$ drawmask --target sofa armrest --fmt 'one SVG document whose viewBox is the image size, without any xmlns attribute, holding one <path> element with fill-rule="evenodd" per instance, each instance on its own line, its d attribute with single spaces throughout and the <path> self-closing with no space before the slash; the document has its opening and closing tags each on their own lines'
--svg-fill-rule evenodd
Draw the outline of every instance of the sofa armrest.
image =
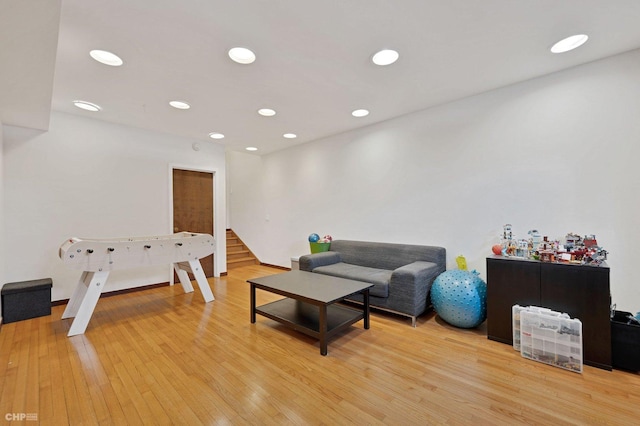
<svg viewBox="0 0 640 426">
<path fill-rule="evenodd" d="M 426 308 L 427 301 L 431 286 L 436 277 L 446 269 L 444 265 L 439 265 L 433 262 L 417 261 L 398 268 L 393 271 L 390 281 L 389 288 L 390 297 L 393 295 L 399 306 L 397 309 L 403 312 L 412 312 L 418 315 L 423 312 Z"/>
<path fill-rule="evenodd" d="M 339 252 L 327 251 L 328 252 L 323 252 L 300 256 L 299 261 L 299 266 L 300 270 L 305 271 L 312 272 L 316 268 L 321 266 L 325 266 L 341 262 L 341 256 Z"/>
<path fill-rule="evenodd" d="M 392 282 L 396 281 L 398 282 L 402 281 L 408 283 L 424 282 L 433 281 L 440 273 L 444 271 L 444 268 L 439 267 L 436 263 L 423 261 L 417 261 L 398 268 L 393 271 L 391 279 Z"/>
</svg>

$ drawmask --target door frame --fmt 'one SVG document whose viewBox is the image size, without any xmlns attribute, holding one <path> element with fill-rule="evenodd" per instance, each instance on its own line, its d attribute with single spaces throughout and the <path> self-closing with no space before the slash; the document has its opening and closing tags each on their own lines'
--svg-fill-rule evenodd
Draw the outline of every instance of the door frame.
<svg viewBox="0 0 640 426">
<path fill-rule="evenodd" d="M 173 208 L 174 208 L 173 197 L 173 170 L 182 170 L 209 173 L 212 173 L 213 185 L 213 214 L 214 262 L 214 277 L 220 277 L 221 266 L 220 263 L 220 254 L 224 254 L 225 250 L 220 247 L 221 242 L 226 242 L 226 238 L 219 238 L 220 235 L 224 235 L 226 229 L 219 229 L 224 223 L 221 219 L 220 206 L 224 203 L 220 196 L 223 189 L 219 188 L 218 170 L 214 168 L 200 167 L 189 165 L 170 163 L 168 167 L 169 195 L 168 199 L 169 211 L 169 223 L 168 227 L 169 234 L 173 234 L 174 225 Z M 174 276 L 173 265 L 171 265 L 169 271 L 169 281 L 170 285 L 174 285 Z"/>
</svg>

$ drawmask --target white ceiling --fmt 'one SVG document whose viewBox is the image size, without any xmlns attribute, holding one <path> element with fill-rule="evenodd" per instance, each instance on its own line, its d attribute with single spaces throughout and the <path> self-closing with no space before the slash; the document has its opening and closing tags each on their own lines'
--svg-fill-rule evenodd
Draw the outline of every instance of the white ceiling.
<svg viewBox="0 0 640 426">
<path fill-rule="evenodd" d="M 50 109 L 207 141 L 209 132 L 221 132 L 227 136 L 219 142 L 236 151 L 252 145 L 262 154 L 346 131 L 640 47 L 640 1 L 636 0 L 265 0 L 62 0 L 57 26 L 58 0 L 1 0 L 0 19 L 0 119 L 6 124 L 46 129 Z M 585 46 L 566 54 L 550 54 L 549 47 L 561 38 L 583 32 L 591 37 Z M 126 62 L 120 67 L 109 67 L 93 61 L 88 54 L 93 48 L 113 51 Z M 257 54 L 256 63 L 241 66 L 228 59 L 227 51 L 234 46 L 248 47 Z M 371 64 L 371 55 L 384 47 L 398 50 L 401 59 L 384 68 Z M 71 104 L 77 98 L 101 105 L 99 113 L 81 111 Z M 193 108 L 186 111 L 170 108 L 169 100 L 188 101 Z M 278 111 L 275 117 L 261 117 L 256 111 L 264 106 Z M 366 108 L 372 112 L 366 118 L 353 118 L 352 109 Z M 289 131 L 299 136 L 291 141 L 281 136 Z M 59 28 L 57 51 L 54 40 Z"/>
</svg>

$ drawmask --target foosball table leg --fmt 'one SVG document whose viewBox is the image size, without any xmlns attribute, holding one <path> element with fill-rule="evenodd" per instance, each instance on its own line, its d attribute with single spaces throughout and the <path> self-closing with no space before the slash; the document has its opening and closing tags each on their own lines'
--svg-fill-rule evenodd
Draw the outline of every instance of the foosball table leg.
<svg viewBox="0 0 640 426">
<path fill-rule="evenodd" d="M 193 274 L 204 298 L 205 302 L 210 302 L 214 300 L 213 294 L 206 277 L 203 271 L 201 264 L 199 260 L 190 260 L 189 263 Z"/>
<path fill-rule="evenodd" d="M 84 333 L 109 276 L 109 271 L 90 272 L 84 271 L 78 284 L 71 298 L 68 303 L 62 318 L 70 318 L 75 317 L 68 333 L 68 337 Z"/>
<path fill-rule="evenodd" d="M 201 265 L 200 261 L 196 259 L 185 262 L 174 263 L 174 267 L 182 285 L 186 293 L 193 292 L 193 287 L 189 278 L 188 272 L 193 274 L 198 285 L 202 293 L 205 302 L 211 302 L 215 299 Z"/>
<path fill-rule="evenodd" d="M 174 268 L 177 275 L 185 293 L 189 293 L 194 291 L 194 290 L 188 275 L 188 272 L 190 272 L 187 262 L 182 262 L 178 263 L 174 263 Z"/>
</svg>

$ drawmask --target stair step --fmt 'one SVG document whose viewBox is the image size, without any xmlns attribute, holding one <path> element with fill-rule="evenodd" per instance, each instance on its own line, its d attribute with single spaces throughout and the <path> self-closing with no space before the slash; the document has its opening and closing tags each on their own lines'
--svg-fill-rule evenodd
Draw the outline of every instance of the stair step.
<svg viewBox="0 0 640 426">
<path fill-rule="evenodd" d="M 227 260 L 227 265 L 228 269 L 236 267 L 252 265 L 258 264 L 259 262 L 253 257 L 245 257 L 231 260 Z"/>
<path fill-rule="evenodd" d="M 227 269 L 243 266 L 254 265 L 260 264 L 259 260 L 255 258 L 252 252 L 232 230 L 226 230 L 227 264 Z"/>
<path fill-rule="evenodd" d="M 230 262 L 237 259 L 249 258 L 253 258 L 248 250 L 243 250 L 241 251 L 231 252 L 227 252 L 227 262 Z"/>
<path fill-rule="evenodd" d="M 241 258 L 230 260 L 232 261 L 228 261 L 228 263 L 237 263 L 249 260 L 256 260 L 254 257 L 250 256 L 246 256 Z"/>
<path fill-rule="evenodd" d="M 227 251 L 227 254 L 238 254 L 243 253 L 247 255 L 251 254 L 250 253 L 250 251 L 241 247 L 231 250 L 229 248 Z"/>
</svg>

